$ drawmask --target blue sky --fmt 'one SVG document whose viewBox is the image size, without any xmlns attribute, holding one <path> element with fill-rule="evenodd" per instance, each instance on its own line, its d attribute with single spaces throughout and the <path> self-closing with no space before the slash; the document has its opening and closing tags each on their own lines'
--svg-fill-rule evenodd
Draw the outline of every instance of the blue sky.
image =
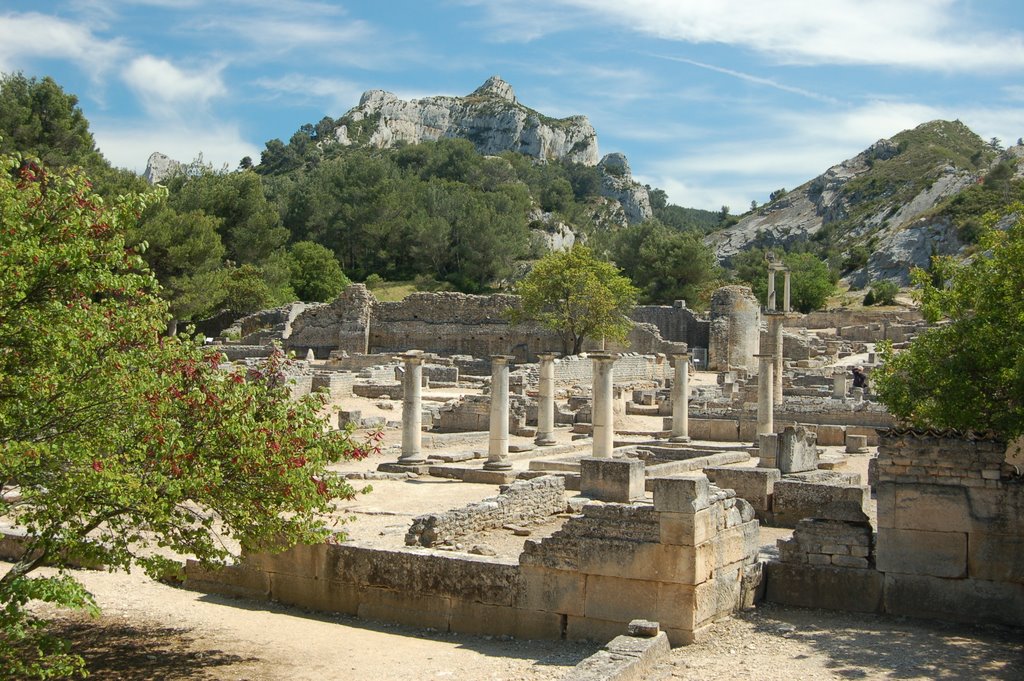
<svg viewBox="0 0 1024 681">
<path fill-rule="evenodd" d="M 666 190 L 674 204 L 712 209 L 727 205 L 739 213 L 780 187 L 793 188 L 880 139 L 931 119 L 961 119 L 986 140 L 995 136 L 1010 144 L 1024 135 L 1024 4 L 1016 0 L 357 0 L 335 2 L 309 0 L 0 0 L 0 71 L 52 76 L 68 91 L 78 95 L 102 152 L 115 164 L 141 171 L 153 150 L 187 162 L 202 152 L 205 160 L 234 167 L 245 154 L 257 158 L 267 139 L 288 138 L 301 124 L 345 113 L 366 89 L 386 89 L 404 98 L 469 93 L 495 73 L 513 85 L 520 102 L 551 116 L 587 114 L 598 133 L 601 153 L 625 152 L 638 180 Z"/>
</svg>

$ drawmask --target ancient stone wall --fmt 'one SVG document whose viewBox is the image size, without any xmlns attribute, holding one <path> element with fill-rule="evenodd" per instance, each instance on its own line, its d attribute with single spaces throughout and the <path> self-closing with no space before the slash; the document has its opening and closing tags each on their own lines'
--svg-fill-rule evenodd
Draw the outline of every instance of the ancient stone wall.
<svg viewBox="0 0 1024 681">
<path fill-rule="evenodd" d="M 685 301 L 677 301 L 677 305 L 669 306 L 636 306 L 630 317 L 637 322 L 649 323 L 655 326 L 664 340 L 686 344 L 690 348 L 709 348 L 709 342 L 710 320 L 699 317 L 696 313 L 685 306 Z"/>
<path fill-rule="evenodd" d="M 708 355 L 709 369 L 713 371 L 725 371 L 737 368 L 744 368 L 752 373 L 758 369 L 754 357 L 759 350 L 760 322 L 760 307 L 750 288 L 745 286 L 726 286 L 715 291 L 711 299 Z"/>
<path fill-rule="evenodd" d="M 544 476 L 530 480 L 518 481 L 501 486 L 499 495 L 456 509 L 441 513 L 428 514 L 416 517 L 406 535 L 406 544 L 430 547 L 446 543 L 452 543 L 466 535 L 488 529 L 499 528 L 506 524 L 517 524 L 534 522 L 566 510 L 564 479 L 558 476 Z"/>
<path fill-rule="evenodd" d="M 923 321 L 923 315 L 920 310 L 912 309 L 884 311 L 865 310 L 833 309 L 812 312 L 804 315 L 792 315 L 787 317 L 786 326 L 797 328 L 818 329 L 833 329 L 843 326 L 861 326 L 884 322 L 893 323 L 914 323 Z"/>
<path fill-rule="evenodd" d="M 879 446 L 877 495 L 878 499 L 878 569 L 885 573 L 885 607 L 888 612 L 907 615 L 1024 625 L 1024 479 L 1014 467 L 1005 462 L 1006 443 L 984 438 L 952 438 L 936 432 L 904 430 L 887 432 Z"/>
<path fill-rule="evenodd" d="M 750 506 L 730 491 L 711 487 L 704 475 L 661 478 L 655 481 L 654 504 L 589 504 L 550 538 L 528 542 L 518 564 L 422 549 L 400 551 L 373 549 L 353 544 L 300 546 L 279 554 L 247 554 L 238 564 L 210 573 L 191 560 L 186 567 L 186 586 L 197 590 L 272 600 L 321 611 L 338 612 L 368 619 L 480 635 L 509 635 L 520 638 L 609 640 L 624 631 L 633 618 L 658 621 L 675 646 L 699 639 L 710 623 L 752 603 L 760 577 L 758 526 Z"/>
<path fill-rule="evenodd" d="M 881 434 L 877 464 L 877 539 L 873 547 L 861 522 L 854 519 L 862 511 L 848 500 L 835 498 L 816 512 L 815 518 L 830 523 L 799 521 L 792 542 L 780 544 L 782 561 L 767 564 L 767 599 L 800 606 L 888 613 L 945 620 L 1024 625 L 1024 476 L 1006 461 L 1006 444 L 990 438 L 929 431 L 889 430 Z M 778 497 L 781 483 L 776 483 L 774 493 Z"/>
</svg>

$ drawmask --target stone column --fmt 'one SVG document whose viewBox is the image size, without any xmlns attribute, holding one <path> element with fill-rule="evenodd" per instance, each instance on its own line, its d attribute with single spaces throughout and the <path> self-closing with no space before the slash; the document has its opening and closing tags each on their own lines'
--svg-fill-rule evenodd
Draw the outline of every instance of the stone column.
<svg viewBox="0 0 1024 681">
<path fill-rule="evenodd" d="M 538 400 L 538 425 L 535 444 L 539 446 L 550 446 L 556 444 L 554 437 L 554 413 L 555 393 L 554 370 L 554 359 L 558 356 L 557 353 L 537 353 L 540 360 L 539 373 Z"/>
<path fill-rule="evenodd" d="M 773 388 L 773 400 L 775 405 L 781 405 L 783 400 L 783 336 L 784 314 L 775 313 L 766 315 L 768 319 L 767 350 L 774 355 Z"/>
<path fill-rule="evenodd" d="M 688 412 L 689 388 L 688 381 L 690 353 L 685 353 L 672 355 L 675 365 L 674 377 L 672 387 L 672 429 L 670 441 L 675 442 L 687 442 L 691 439 L 688 434 Z"/>
<path fill-rule="evenodd" d="M 490 391 L 490 413 L 488 458 L 483 467 L 486 470 L 508 470 L 513 466 L 508 459 L 509 429 L 509 363 L 514 357 L 500 355 L 491 357 L 492 369 L 492 377 Z"/>
<path fill-rule="evenodd" d="M 766 304 L 767 311 L 774 311 L 776 308 L 775 274 L 774 265 L 770 265 L 768 271 L 768 286 Z"/>
<path fill-rule="evenodd" d="M 791 312 L 791 272 L 788 268 L 784 270 L 784 292 L 783 311 L 787 313 Z"/>
<path fill-rule="evenodd" d="M 614 446 L 613 376 L 613 365 L 618 356 L 615 352 L 606 354 L 591 354 L 593 381 L 592 405 L 593 445 L 593 456 L 599 458 L 610 457 Z"/>
<path fill-rule="evenodd" d="M 404 373 L 403 380 L 402 435 L 402 449 L 398 463 L 405 465 L 416 465 L 426 463 L 421 451 L 422 435 L 422 417 L 421 396 L 423 351 L 417 350 L 412 350 L 396 357 L 403 362 Z"/>
<path fill-rule="evenodd" d="M 757 435 L 774 433 L 773 422 L 773 396 L 774 392 L 773 381 L 774 355 L 770 354 L 759 354 L 754 356 L 759 360 L 758 391 L 757 427 Z"/>
</svg>

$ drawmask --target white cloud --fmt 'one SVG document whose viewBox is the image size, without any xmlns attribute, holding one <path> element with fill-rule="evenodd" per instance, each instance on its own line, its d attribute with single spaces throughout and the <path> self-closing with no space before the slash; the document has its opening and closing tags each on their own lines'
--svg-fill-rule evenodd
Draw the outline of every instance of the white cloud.
<svg viewBox="0 0 1024 681">
<path fill-rule="evenodd" d="M 941 71 L 972 72 L 990 70 L 1018 70 L 1024 67 L 1024 40 L 1021 33 L 1003 25 L 977 26 L 968 23 L 969 9 L 962 0 L 834 0 L 812 3 L 805 0 L 714 0 L 518 0 L 515 10 L 502 3 L 481 4 L 496 34 L 504 39 L 517 38 L 523 42 L 576 25 L 585 19 L 580 10 L 601 21 L 661 39 L 697 44 L 724 44 L 751 49 L 788 64 L 822 64 L 879 65 Z M 533 11 L 543 11 L 543 21 L 526 22 Z M 571 10 L 551 15 L 552 4 Z"/>
<path fill-rule="evenodd" d="M 35 59 L 66 59 L 72 61 L 95 80 L 115 62 L 125 51 L 122 39 L 106 40 L 97 37 L 88 27 L 58 17 L 29 12 L 30 13 L 0 15 L 0 71 L 12 72 L 26 67 Z"/>
<path fill-rule="evenodd" d="M 133 60 L 123 72 L 123 79 L 138 95 L 149 112 L 153 115 L 163 117 L 179 115 L 193 111 L 197 105 L 201 108 L 210 100 L 227 93 L 221 74 L 222 66 L 218 65 L 190 72 L 181 69 L 168 61 L 148 55 L 144 55 Z"/>
<path fill-rule="evenodd" d="M 254 83 L 275 96 L 286 95 L 288 103 L 298 105 L 305 104 L 311 101 L 326 101 L 331 110 L 337 115 L 356 105 L 363 91 L 358 85 L 344 79 L 315 77 L 298 74 L 290 74 L 277 78 L 267 78 L 259 79 Z"/>
<path fill-rule="evenodd" d="M 143 122 L 132 122 L 101 120 L 93 123 L 91 127 L 99 149 L 112 164 L 141 173 L 145 168 L 149 156 L 157 150 L 180 162 L 190 162 L 202 153 L 204 161 L 218 168 L 226 163 L 229 169 L 234 169 L 245 155 L 258 160 L 261 148 L 244 139 L 237 125 L 223 124 L 187 126 L 181 124 L 159 125 Z"/>
</svg>

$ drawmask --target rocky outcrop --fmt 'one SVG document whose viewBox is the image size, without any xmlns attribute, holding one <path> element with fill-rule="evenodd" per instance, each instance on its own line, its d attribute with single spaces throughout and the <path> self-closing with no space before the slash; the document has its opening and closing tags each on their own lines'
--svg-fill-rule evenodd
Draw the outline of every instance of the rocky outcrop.
<svg viewBox="0 0 1024 681">
<path fill-rule="evenodd" d="M 597 133 L 584 115 L 559 119 L 547 117 L 519 103 L 511 86 L 494 75 L 467 97 L 434 96 L 406 101 L 384 90 L 371 90 L 364 93 L 358 105 L 344 115 L 335 135 L 337 142 L 343 144 L 361 143 L 383 148 L 402 143 L 415 143 L 448 137 L 469 139 L 481 154 L 494 154 L 510 150 L 544 160 L 563 160 L 591 165 L 598 163 Z"/>
<path fill-rule="evenodd" d="M 143 175 L 144 179 L 151 184 L 159 184 L 177 173 L 181 168 L 183 164 L 159 152 L 154 152 L 149 157 L 146 168 Z"/>
<path fill-rule="evenodd" d="M 626 217 L 629 222 L 639 222 L 649 218 L 653 215 L 648 190 L 632 179 L 630 166 L 625 156 L 620 153 L 613 153 L 605 156 L 597 166 L 603 171 L 601 194 L 606 197 L 618 201 L 622 206 Z"/>
<path fill-rule="evenodd" d="M 906 179 L 893 179 L 894 175 L 873 173 L 876 164 L 895 158 L 906 150 L 900 134 L 893 139 L 881 139 L 856 156 L 830 168 L 823 174 L 750 213 L 733 226 L 710 235 L 706 239 L 720 262 L 727 262 L 740 251 L 758 247 L 787 247 L 810 239 L 835 222 L 839 232 L 830 236 L 830 241 L 845 249 L 868 244 L 872 252 L 868 264 L 844 277 L 853 287 L 861 287 L 883 279 L 907 285 L 912 267 L 928 267 L 931 254 L 952 255 L 961 253 L 964 246 L 958 239 L 955 227 L 946 219 L 927 217 L 941 202 L 979 181 L 977 170 L 957 168 L 952 162 L 915 166 L 905 172 Z M 940 140 L 950 134 L 973 134 L 958 122 L 935 121 L 921 125 L 913 132 L 921 135 L 934 134 Z"/>
</svg>

